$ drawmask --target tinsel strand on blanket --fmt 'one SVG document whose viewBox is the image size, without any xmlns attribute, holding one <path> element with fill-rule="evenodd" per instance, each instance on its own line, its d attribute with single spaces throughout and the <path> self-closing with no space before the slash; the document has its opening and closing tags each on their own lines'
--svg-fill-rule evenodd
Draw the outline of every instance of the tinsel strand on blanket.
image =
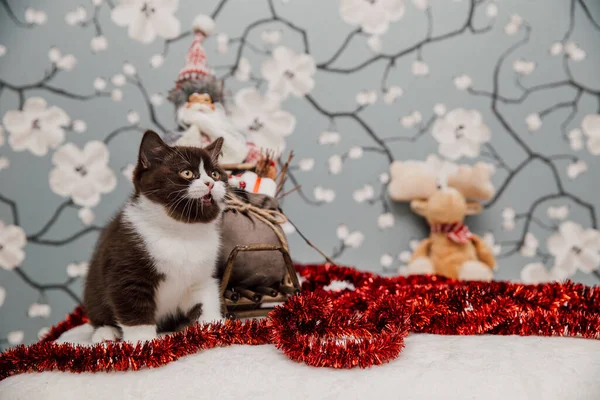
<svg viewBox="0 0 600 400">
<path fill-rule="evenodd" d="M 377 365 L 390 361 L 399 355 L 404 345 L 403 341 L 408 332 L 453 335 L 495 334 L 504 335 L 568 336 L 595 339 L 600 339 L 600 289 L 569 282 L 528 285 L 505 282 L 488 283 L 456 281 L 436 276 L 383 277 L 349 268 L 327 264 L 296 266 L 298 273 L 304 280 L 302 293 L 271 312 L 267 319 L 246 321 L 228 321 L 222 324 L 189 326 L 186 330 L 142 344 L 133 345 L 125 342 L 112 342 L 89 346 L 53 343 L 64 332 L 87 322 L 84 311 L 79 307 L 35 345 L 14 347 L 0 355 L 0 379 L 24 372 L 38 372 L 54 370 L 76 372 L 121 371 L 160 366 L 202 350 L 234 344 L 273 344 L 293 360 L 319 367 L 350 368 Z M 327 291 L 323 289 L 333 281 L 344 281 L 353 285 L 354 290 Z"/>
</svg>

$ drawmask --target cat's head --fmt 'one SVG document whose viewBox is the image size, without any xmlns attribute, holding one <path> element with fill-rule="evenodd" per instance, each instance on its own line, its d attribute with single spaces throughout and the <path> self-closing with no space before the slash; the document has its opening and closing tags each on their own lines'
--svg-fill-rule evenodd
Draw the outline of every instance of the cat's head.
<svg viewBox="0 0 600 400">
<path fill-rule="evenodd" d="M 219 138 L 205 148 L 185 147 L 172 147 L 165 144 L 158 134 L 152 131 L 148 131 L 144 134 L 139 151 L 138 162 L 133 174 L 133 180 L 136 196 L 143 196 L 156 203 L 162 204 L 170 217 L 179 221 L 193 223 L 204 222 L 211 222 L 219 216 L 222 210 L 225 198 L 227 185 L 227 174 L 218 167 L 218 160 L 224 140 Z"/>
</svg>

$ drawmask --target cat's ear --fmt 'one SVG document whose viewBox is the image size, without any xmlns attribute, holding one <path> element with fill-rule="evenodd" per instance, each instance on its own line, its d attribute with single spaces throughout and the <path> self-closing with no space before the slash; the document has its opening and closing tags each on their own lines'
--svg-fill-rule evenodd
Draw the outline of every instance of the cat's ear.
<svg viewBox="0 0 600 400">
<path fill-rule="evenodd" d="M 224 141 L 223 137 L 220 137 L 215 140 L 208 146 L 204 148 L 204 149 L 210 156 L 214 164 L 218 164 L 218 158 L 221 154 Z"/>
<path fill-rule="evenodd" d="M 140 145 L 138 161 L 138 165 L 145 169 L 149 169 L 153 162 L 156 162 L 162 159 L 166 155 L 170 148 L 167 144 L 165 144 L 158 134 L 153 131 L 149 130 L 145 132 Z"/>
</svg>

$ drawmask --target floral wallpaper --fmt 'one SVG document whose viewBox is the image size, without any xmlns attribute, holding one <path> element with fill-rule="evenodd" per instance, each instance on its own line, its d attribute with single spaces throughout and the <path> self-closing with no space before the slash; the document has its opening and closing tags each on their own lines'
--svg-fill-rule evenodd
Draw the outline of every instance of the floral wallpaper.
<svg viewBox="0 0 600 400">
<path fill-rule="evenodd" d="M 598 228 L 600 165 L 600 89 L 600 3 L 590 0 L 223 0 L 74 0 L 68 1 L 0 0 L 0 347 L 33 341 L 80 302 L 82 283 L 97 234 L 131 192 L 130 177 L 141 134 L 148 127 L 164 134 L 176 128 L 174 109 L 167 100 L 192 38 L 191 22 L 199 13 L 213 17 L 217 31 L 204 42 L 209 64 L 225 82 L 228 109 L 237 128 L 259 140 L 266 137 L 294 155 L 288 188 L 301 187 L 284 198 L 283 207 L 293 224 L 286 225 L 294 258 L 301 262 L 322 261 L 322 257 L 304 242 L 303 235 L 337 262 L 385 274 L 402 274 L 416 242 L 429 232 L 422 219 L 388 198 L 389 166 L 395 160 L 429 160 L 470 164 L 482 160 L 494 168 L 495 196 L 484 205 L 484 212 L 467 220 L 472 231 L 486 236 L 499 261 L 496 278 L 534 282 L 567 278 L 591 284 L 600 284 L 600 234 Z"/>
</svg>

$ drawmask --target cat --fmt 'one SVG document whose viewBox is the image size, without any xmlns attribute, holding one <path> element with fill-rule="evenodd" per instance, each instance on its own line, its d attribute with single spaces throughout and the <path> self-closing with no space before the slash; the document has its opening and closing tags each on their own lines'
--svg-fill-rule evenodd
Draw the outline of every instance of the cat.
<svg viewBox="0 0 600 400">
<path fill-rule="evenodd" d="M 227 186 L 227 175 L 217 164 L 224 138 L 219 138 L 204 149 L 191 147 L 169 147 L 154 131 L 146 131 L 141 141 L 137 164 L 133 173 L 134 193 L 101 234 L 92 258 L 84 290 L 84 304 L 94 330 L 92 341 L 96 343 L 108 340 L 142 341 L 156 338 L 158 333 L 174 329 L 173 324 L 196 321 L 207 322 L 221 319 L 221 301 L 216 269 L 221 242 L 220 228 Z"/>
</svg>

